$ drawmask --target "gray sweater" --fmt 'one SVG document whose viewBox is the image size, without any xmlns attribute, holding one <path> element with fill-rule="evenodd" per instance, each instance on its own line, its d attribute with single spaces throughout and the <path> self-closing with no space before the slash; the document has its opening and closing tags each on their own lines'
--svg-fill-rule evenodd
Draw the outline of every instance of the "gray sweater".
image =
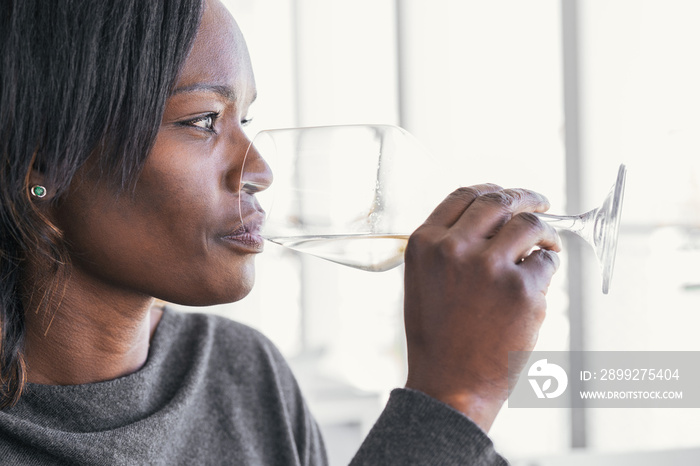
<svg viewBox="0 0 700 466">
<path fill-rule="evenodd" d="M 202 314 L 184 314 L 166 310 L 154 335 L 146 364 L 136 373 L 110 381 L 74 386 L 55 386 L 31 384 L 18 405 L 0 412 L 0 464 L 25 465 L 69 464 L 74 465 L 206 465 L 225 464 L 248 465 L 322 465 L 327 463 L 323 442 L 316 424 L 309 412 L 290 369 L 272 343 L 255 330 L 224 318 Z M 495 452 L 489 438 L 466 417 L 447 406 L 417 391 L 398 389 L 393 391 L 385 409 L 353 460 L 352 465 L 409 465 L 413 464 L 458 465 L 507 464 Z"/>
</svg>

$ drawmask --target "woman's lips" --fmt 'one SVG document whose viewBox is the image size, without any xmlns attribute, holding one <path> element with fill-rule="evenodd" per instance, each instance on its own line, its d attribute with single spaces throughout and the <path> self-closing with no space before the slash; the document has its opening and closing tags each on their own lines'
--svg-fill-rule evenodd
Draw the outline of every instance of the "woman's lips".
<svg viewBox="0 0 700 466">
<path fill-rule="evenodd" d="M 258 253 L 263 251 L 264 247 L 264 240 L 260 233 L 261 223 L 256 221 L 251 221 L 240 226 L 231 232 L 222 237 L 224 240 L 235 245 L 239 249 L 243 249 L 252 253 Z"/>
</svg>

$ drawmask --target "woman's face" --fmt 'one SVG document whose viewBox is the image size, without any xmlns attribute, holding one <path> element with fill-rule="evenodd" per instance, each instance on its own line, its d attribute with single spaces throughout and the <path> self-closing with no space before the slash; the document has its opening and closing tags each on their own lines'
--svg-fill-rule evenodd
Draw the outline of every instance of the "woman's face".
<svg viewBox="0 0 700 466">
<path fill-rule="evenodd" d="M 249 107 L 255 98 L 256 90 L 251 64 L 243 37 L 227 10 L 216 0 L 208 0 L 197 36 L 172 96 L 168 101 L 155 145 L 147 160 L 134 192 L 116 196 L 113 189 L 104 184 L 95 182 L 87 172 L 75 179 L 65 199 L 57 209 L 55 221 L 65 234 L 75 267 L 73 277 L 85 277 L 99 286 L 106 286 L 187 305 L 207 305 L 238 300 L 250 292 L 254 279 L 254 255 L 262 251 L 263 242 L 258 232 L 263 216 L 251 192 L 238 192 L 242 164 L 250 142 L 243 131 Z M 257 153 L 250 153 L 245 165 L 255 167 L 257 181 L 264 185 L 271 183 L 269 168 L 258 157 Z"/>
</svg>

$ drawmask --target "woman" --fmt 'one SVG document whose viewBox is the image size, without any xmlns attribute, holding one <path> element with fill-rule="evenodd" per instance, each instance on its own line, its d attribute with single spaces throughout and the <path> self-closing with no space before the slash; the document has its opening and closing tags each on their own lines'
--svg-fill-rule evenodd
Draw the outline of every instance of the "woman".
<svg viewBox="0 0 700 466">
<path fill-rule="evenodd" d="M 286 363 L 268 340 L 247 327 L 214 316 L 182 314 L 152 306 L 155 298 L 187 305 L 209 305 L 242 299 L 253 286 L 255 255 L 264 249 L 258 231 L 262 218 L 252 189 L 239 187 L 243 158 L 249 143 L 243 130 L 256 88 L 245 42 L 236 24 L 218 0 L 78 1 L 3 0 L 0 39 L 2 50 L 0 121 L 1 192 L 0 275 L 1 374 L 0 457 L 14 464 L 325 464 L 323 442 Z M 486 185 L 456 190 L 411 237 L 406 253 L 405 314 L 409 361 L 407 387 L 395 391 L 352 464 L 501 464 L 486 434 L 508 393 L 507 352 L 532 350 L 544 314 L 546 289 L 557 265 L 558 236 L 529 212 L 546 210 L 547 201 L 535 193 Z M 271 173 L 256 153 L 251 168 L 261 190 L 271 182 Z"/>
</svg>

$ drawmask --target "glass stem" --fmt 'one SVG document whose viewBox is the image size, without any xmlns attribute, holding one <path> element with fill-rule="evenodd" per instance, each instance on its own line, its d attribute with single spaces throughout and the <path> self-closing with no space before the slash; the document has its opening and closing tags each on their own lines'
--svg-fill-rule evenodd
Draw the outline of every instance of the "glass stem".
<svg viewBox="0 0 700 466">
<path fill-rule="evenodd" d="M 598 209 L 594 209 L 586 213 L 574 216 L 557 215 L 545 213 L 535 213 L 535 215 L 545 222 L 557 229 L 570 231 L 580 236 L 592 244 L 592 228 L 595 216 Z"/>
</svg>

